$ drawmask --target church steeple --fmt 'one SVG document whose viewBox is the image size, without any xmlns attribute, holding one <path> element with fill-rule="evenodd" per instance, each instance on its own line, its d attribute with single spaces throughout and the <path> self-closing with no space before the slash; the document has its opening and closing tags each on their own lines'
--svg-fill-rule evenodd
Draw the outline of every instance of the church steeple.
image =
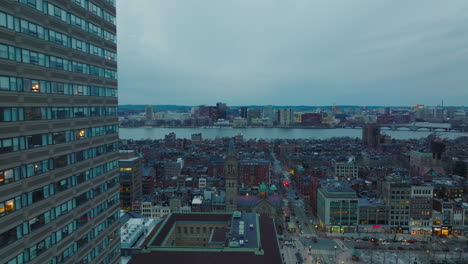
<svg viewBox="0 0 468 264">
<path fill-rule="evenodd" d="M 238 171 L 238 163 L 234 146 L 233 142 L 231 140 L 229 147 L 224 170 L 226 194 L 226 202 L 225 204 L 227 212 L 232 212 L 237 210 L 237 199 L 239 182 Z"/>
</svg>

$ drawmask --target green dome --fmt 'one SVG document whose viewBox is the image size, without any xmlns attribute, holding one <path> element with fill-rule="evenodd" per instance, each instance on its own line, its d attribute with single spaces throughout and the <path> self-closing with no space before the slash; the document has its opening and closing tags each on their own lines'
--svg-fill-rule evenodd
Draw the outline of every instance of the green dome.
<svg viewBox="0 0 468 264">
<path fill-rule="evenodd" d="M 270 186 L 270 190 L 273 191 L 277 191 L 277 187 L 273 184 Z"/>
<path fill-rule="evenodd" d="M 269 190 L 267 186 L 263 181 L 259 187 L 259 191 L 262 192 L 268 192 L 268 190 Z"/>
</svg>

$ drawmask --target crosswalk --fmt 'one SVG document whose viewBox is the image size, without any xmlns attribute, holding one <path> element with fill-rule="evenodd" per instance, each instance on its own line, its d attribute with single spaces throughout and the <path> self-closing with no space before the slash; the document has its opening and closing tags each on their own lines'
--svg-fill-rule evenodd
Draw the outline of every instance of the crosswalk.
<svg viewBox="0 0 468 264">
<path fill-rule="evenodd" d="M 347 247 L 342 241 L 338 239 L 334 239 L 334 242 L 337 243 L 340 248 L 345 250 L 349 249 Z"/>
<path fill-rule="evenodd" d="M 311 251 L 310 251 L 313 256 L 322 255 L 334 255 L 334 252 L 327 250 L 321 250 L 315 249 L 311 249 Z"/>
</svg>

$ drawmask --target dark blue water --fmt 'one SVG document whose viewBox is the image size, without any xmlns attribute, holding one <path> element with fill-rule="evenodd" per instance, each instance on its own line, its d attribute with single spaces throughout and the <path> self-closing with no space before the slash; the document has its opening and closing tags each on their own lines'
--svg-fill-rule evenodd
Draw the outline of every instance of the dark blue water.
<svg viewBox="0 0 468 264">
<path fill-rule="evenodd" d="M 162 139 L 167 134 L 172 132 L 176 133 L 177 138 L 191 138 L 191 134 L 196 133 L 202 133 L 203 138 L 212 139 L 219 137 L 232 137 L 239 134 L 243 135 L 245 139 L 298 139 L 300 138 L 327 139 L 334 137 L 356 137 L 361 138 L 362 134 L 361 129 L 308 129 L 274 128 L 224 128 L 138 128 L 120 128 L 120 139 Z M 417 131 L 399 130 L 395 131 L 382 129 L 382 133 L 397 139 L 424 138 L 433 132 L 427 131 Z M 468 136 L 468 133 L 454 132 L 434 132 L 442 138 L 449 138 L 451 139 L 462 136 Z"/>
</svg>

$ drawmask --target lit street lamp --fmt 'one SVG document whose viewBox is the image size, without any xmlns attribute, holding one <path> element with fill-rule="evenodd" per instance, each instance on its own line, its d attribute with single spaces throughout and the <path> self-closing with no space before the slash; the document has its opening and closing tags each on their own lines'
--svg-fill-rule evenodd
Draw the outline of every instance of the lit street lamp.
<svg viewBox="0 0 468 264">
<path fill-rule="evenodd" d="M 335 260 L 336 258 L 336 253 L 337 247 L 338 246 L 334 245 L 335 255 Z"/>
</svg>

